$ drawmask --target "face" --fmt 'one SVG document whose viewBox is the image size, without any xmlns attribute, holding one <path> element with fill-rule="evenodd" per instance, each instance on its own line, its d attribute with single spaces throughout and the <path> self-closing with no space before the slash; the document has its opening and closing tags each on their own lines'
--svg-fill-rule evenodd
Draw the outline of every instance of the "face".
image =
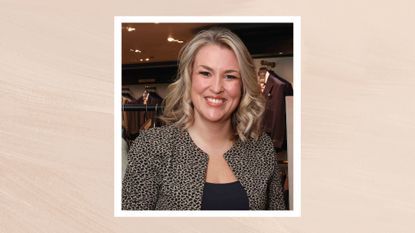
<svg viewBox="0 0 415 233">
<path fill-rule="evenodd" d="M 195 121 L 210 122 L 230 122 L 232 114 L 238 106 L 240 101 L 242 84 L 239 65 L 236 57 L 233 51 L 227 48 L 216 45 L 204 45 L 198 52 L 195 57 L 192 72 L 192 81 L 191 98 L 194 108 Z"/>
</svg>

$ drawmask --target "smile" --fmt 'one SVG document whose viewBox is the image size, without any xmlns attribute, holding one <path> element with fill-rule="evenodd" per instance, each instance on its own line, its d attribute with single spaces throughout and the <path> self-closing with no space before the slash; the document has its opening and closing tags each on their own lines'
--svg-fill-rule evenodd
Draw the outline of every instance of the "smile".
<svg viewBox="0 0 415 233">
<path fill-rule="evenodd" d="M 208 103 L 208 104 L 219 105 L 225 102 L 225 99 L 221 98 L 218 98 L 206 97 L 206 99 Z"/>
</svg>

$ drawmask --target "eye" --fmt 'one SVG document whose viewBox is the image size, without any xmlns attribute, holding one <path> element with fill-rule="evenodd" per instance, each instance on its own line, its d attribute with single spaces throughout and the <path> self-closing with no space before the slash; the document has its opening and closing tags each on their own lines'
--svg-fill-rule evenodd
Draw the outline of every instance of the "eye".
<svg viewBox="0 0 415 233">
<path fill-rule="evenodd" d="M 210 73 L 206 71 L 199 71 L 199 74 L 205 77 L 209 77 L 210 75 Z"/>
<path fill-rule="evenodd" d="M 238 77 L 234 75 L 225 75 L 225 79 L 233 80 L 234 79 L 238 79 Z"/>
</svg>

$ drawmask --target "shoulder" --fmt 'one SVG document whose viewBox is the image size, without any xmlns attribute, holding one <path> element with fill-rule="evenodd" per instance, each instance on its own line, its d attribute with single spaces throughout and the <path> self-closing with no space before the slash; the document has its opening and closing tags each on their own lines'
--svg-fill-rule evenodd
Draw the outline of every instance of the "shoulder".
<svg viewBox="0 0 415 233">
<path fill-rule="evenodd" d="M 179 132 L 179 129 L 173 126 L 163 126 L 159 127 L 156 127 L 141 131 L 138 137 L 134 141 L 131 146 L 131 151 L 137 150 L 141 152 L 148 151 L 160 152 L 168 150 L 169 146 L 174 140 L 177 136 Z"/>
<path fill-rule="evenodd" d="M 247 141 L 243 142 L 242 143 L 244 148 L 246 148 L 247 152 L 251 155 L 255 155 L 256 159 L 262 160 L 267 163 L 271 162 L 274 159 L 275 153 L 271 137 L 267 134 L 264 131 L 258 139 L 248 139 Z"/>
<path fill-rule="evenodd" d="M 167 140 L 169 139 L 176 134 L 177 134 L 178 130 L 176 127 L 172 126 L 160 126 L 162 127 L 157 127 L 151 128 L 147 130 L 142 130 L 136 140 L 140 141 L 141 140 L 152 140 L 150 141 L 159 140 Z"/>
<path fill-rule="evenodd" d="M 266 133 L 264 131 L 259 138 L 257 139 L 259 140 L 257 140 L 260 145 L 264 147 L 269 149 L 270 147 L 273 151 L 273 145 L 271 137 Z"/>
<path fill-rule="evenodd" d="M 247 145 L 247 146 L 251 146 L 256 147 L 261 149 L 270 150 L 274 150 L 272 140 L 271 138 L 267 133 L 263 132 L 258 139 L 249 139 L 245 142 L 243 143 Z"/>
</svg>

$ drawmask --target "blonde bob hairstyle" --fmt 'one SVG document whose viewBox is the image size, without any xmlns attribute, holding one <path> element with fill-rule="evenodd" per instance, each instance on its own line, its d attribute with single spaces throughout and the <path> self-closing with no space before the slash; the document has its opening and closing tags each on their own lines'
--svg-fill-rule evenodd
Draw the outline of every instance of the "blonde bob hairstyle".
<svg viewBox="0 0 415 233">
<path fill-rule="evenodd" d="M 165 105 L 163 115 L 161 118 L 167 125 L 174 125 L 179 128 L 186 129 L 193 124 L 194 118 L 194 112 L 193 105 L 191 101 L 191 87 L 192 82 L 191 78 L 194 61 L 196 55 L 201 48 L 206 45 L 211 44 L 225 47 L 231 50 L 235 53 L 239 65 L 242 83 L 241 99 L 239 104 L 232 116 L 232 126 L 236 137 L 244 141 L 249 138 L 258 139 L 261 133 L 261 120 L 265 102 L 260 90 L 253 61 L 247 49 L 241 40 L 233 33 L 230 30 L 222 28 L 211 28 L 211 29 L 200 32 L 180 50 L 178 60 L 179 58 L 178 71 L 176 81 L 169 86 L 167 95 L 164 101 Z"/>
</svg>

